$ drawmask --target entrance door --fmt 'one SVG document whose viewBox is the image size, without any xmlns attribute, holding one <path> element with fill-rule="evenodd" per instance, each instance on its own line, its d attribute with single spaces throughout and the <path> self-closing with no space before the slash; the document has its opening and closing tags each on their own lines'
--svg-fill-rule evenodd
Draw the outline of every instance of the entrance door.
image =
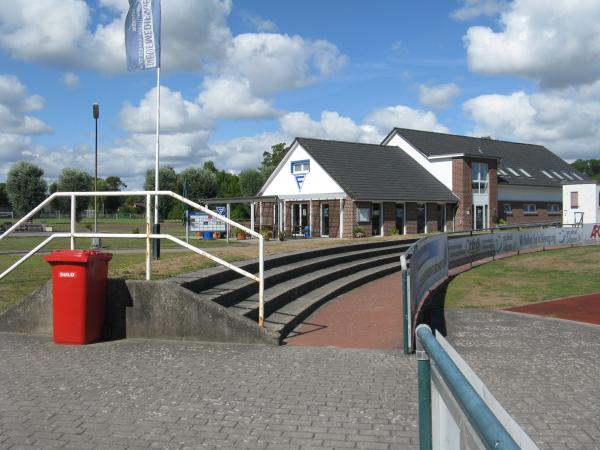
<svg viewBox="0 0 600 450">
<path fill-rule="evenodd" d="M 488 228 L 488 205 L 476 205 L 472 208 L 474 208 L 474 229 L 481 229 Z"/>
<path fill-rule="evenodd" d="M 372 236 L 378 236 L 380 235 L 381 227 L 381 205 L 379 204 L 373 204 L 372 207 L 373 207 L 372 214 Z"/>
<path fill-rule="evenodd" d="M 400 234 L 404 234 L 404 220 L 405 215 L 404 210 L 404 204 L 396 204 L 396 212 L 395 227 L 399 235 Z"/>
<path fill-rule="evenodd" d="M 329 204 L 322 204 L 321 207 L 321 236 L 324 237 L 329 237 Z"/>
<path fill-rule="evenodd" d="M 308 225 L 308 204 L 293 204 L 292 209 L 292 221 L 293 235 L 298 236 L 304 236 L 304 227 Z"/>
</svg>

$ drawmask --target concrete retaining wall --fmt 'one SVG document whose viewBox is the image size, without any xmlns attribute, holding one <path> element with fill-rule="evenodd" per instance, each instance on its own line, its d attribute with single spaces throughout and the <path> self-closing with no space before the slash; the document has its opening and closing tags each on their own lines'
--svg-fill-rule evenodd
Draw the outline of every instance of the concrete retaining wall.
<svg viewBox="0 0 600 450">
<path fill-rule="evenodd" d="M 278 337 L 261 328 L 250 319 L 229 313 L 227 309 L 211 301 L 202 300 L 194 293 L 172 282 L 166 281 L 153 282 L 116 280 L 109 280 L 107 294 L 107 302 L 103 332 L 103 338 L 108 340 L 125 338 L 176 339 L 204 341 L 278 345 Z M 52 335 L 52 294 L 51 281 L 4 313 L 0 315 L 0 331 Z"/>
</svg>

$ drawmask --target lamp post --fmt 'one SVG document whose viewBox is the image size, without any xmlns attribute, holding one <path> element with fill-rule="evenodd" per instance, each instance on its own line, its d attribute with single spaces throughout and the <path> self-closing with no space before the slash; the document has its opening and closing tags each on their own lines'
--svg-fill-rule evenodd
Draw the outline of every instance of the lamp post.
<svg viewBox="0 0 600 450">
<path fill-rule="evenodd" d="M 98 172 L 97 168 L 98 164 L 98 130 L 99 108 L 99 104 L 94 102 L 93 107 L 93 117 L 95 121 L 95 161 L 94 168 L 95 166 L 94 175 L 94 193 L 98 192 L 97 191 L 97 186 Z M 94 233 L 97 233 L 97 196 L 94 196 Z M 95 237 L 92 240 L 92 246 L 96 248 L 100 247 L 100 242 L 99 238 Z"/>
</svg>

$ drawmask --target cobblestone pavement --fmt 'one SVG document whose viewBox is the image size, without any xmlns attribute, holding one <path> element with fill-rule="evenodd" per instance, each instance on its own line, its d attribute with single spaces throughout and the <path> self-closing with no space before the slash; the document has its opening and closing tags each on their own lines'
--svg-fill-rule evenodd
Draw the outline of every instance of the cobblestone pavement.
<svg viewBox="0 0 600 450">
<path fill-rule="evenodd" d="M 415 359 L 395 350 L 345 350 L 326 348 L 270 347 L 163 341 L 126 340 L 78 347 L 53 345 L 49 338 L 14 334 L 0 334 L 0 448 L 184 448 L 313 448 L 408 449 L 417 447 Z"/>
<path fill-rule="evenodd" d="M 449 340 L 487 385 L 506 410 L 511 414 L 541 449 L 600 449 L 600 326 L 498 311 L 480 310 L 446 311 Z"/>
</svg>

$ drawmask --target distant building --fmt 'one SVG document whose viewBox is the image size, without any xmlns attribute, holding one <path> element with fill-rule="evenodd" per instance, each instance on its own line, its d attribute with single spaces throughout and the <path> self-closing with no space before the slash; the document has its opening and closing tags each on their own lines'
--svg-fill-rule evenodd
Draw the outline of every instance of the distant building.
<svg viewBox="0 0 600 450">
<path fill-rule="evenodd" d="M 563 224 L 595 224 L 600 223 L 600 185 L 593 181 L 587 182 L 572 182 L 563 184 Z"/>
<path fill-rule="evenodd" d="M 302 138 L 295 139 L 286 155 L 259 192 L 259 197 L 278 197 L 277 203 L 262 203 L 256 213 L 262 226 L 299 236 L 350 237 L 359 226 L 367 236 L 397 233 L 419 233 L 479 229 L 496 226 L 501 218 L 509 224 L 560 222 L 562 218 L 562 185 L 564 181 L 587 181 L 586 177 L 543 146 L 405 129 L 395 127 L 380 145 Z"/>
</svg>

